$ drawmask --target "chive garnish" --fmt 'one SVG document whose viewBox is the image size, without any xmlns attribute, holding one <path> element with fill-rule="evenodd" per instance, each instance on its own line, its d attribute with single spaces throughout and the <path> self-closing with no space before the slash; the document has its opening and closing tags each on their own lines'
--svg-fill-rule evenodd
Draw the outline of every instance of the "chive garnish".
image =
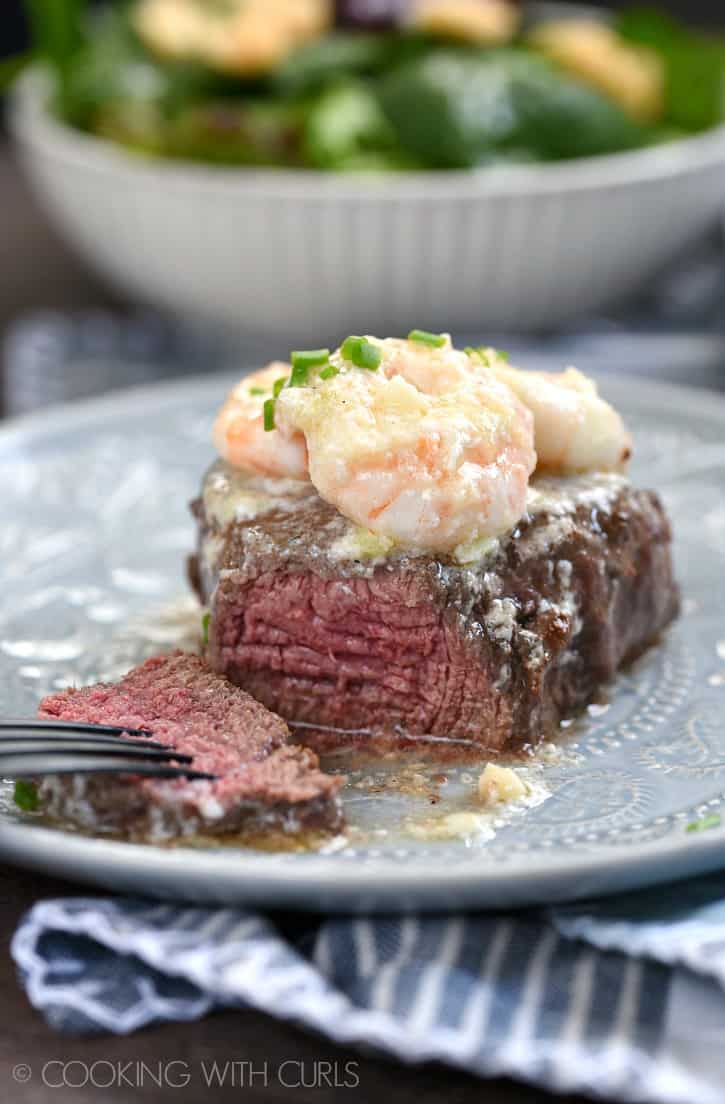
<svg viewBox="0 0 725 1104">
<path fill-rule="evenodd" d="M 474 347 L 465 347 L 464 352 L 470 357 L 478 357 L 484 365 L 490 366 L 491 358 L 495 357 L 502 361 L 508 363 L 510 358 L 508 353 L 504 351 L 482 346 Z"/>
<path fill-rule="evenodd" d="M 408 340 L 414 342 L 436 348 L 440 348 L 446 344 L 446 334 L 437 334 L 418 329 L 412 329 L 408 335 Z"/>
<path fill-rule="evenodd" d="M 721 817 L 717 814 L 710 814 L 698 820 L 688 823 L 686 827 L 686 832 L 694 832 L 719 827 L 721 823 Z"/>
<path fill-rule="evenodd" d="M 341 347 L 342 356 L 347 360 L 351 361 L 355 366 L 372 371 L 377 370 L 382 360 L 382 352 L 378 347 L 363 337 L 353 336 L 347 338 Z"/>
<path fill-rule="evenodd" d="M 289 387 L 304 387 L 308 382 L 309 370 L 305 365 L 297 366 L 293 366 L 289 381 Z"/>
<path fill-rule="evenodd" d="M 382 352 L 378 347 L 365 339 L 363 338 L 357 351 L 357 358 L 353 362 L 359 367 L 373 371 L 378 369 L 382 360 Z"/>
<path fill-rule="evenodd" d="M 209 640 L 210 612 L 206 612 L 202 618 L 202 637 L 204 647 L 208 646 Z"/>
<path fill-rule="evenodd" d="M 249 388 L 249 394 L 255 396 L 261 396 L 267 393 L 264 388 L 253 386 Z"/>
<path fill-rule="evenodd" d="M 267 432 L 274 430 L 275 426 L 275 398 L 270 398 L 265 401 L 263 408 L 263 418 L 264 430 Z"/>
<path fill-rule="evenodd" d="M 281 391 L 285 386 L 287 382 L 287 377 L 281 377 L 274 381 L 273 388 L 273 397 L 276 399 L 279 395 Z"/>
<path fill-rule="evenodd" d="M 339 369 L 333 365 L 329 365 L 322 369 L 319 374 L 319 378 L 323 380 L 328 380 L 333 378 L 339 374 Z"/>
<path fill-rule="evenodd" d="M 291 353 L 292 372 L 289 383 L 290 387 L 298 387 L 307 385 L 309 375 L 309 369 L 316 367 L 323 366 L 329 362 L 329 349 L 316 349 L 318 350 L 295 351 Z"/>
<path fill-rule="evenodd" d="M 351 361 L 354 363 L 353 356 L 354 351 L 359 348 L 359 344 L 363 339 L 358 336 L 349 336 L 343 343 L 340 351 L 344 359 Z"/>
<path fill-rule="evenodd" d="M 14 802 L 22 811 L 31 812 L 37 811 L 39 805 L 39 801 L 36 784 L 25 780 L 16 780 L 14 790 Z"/>
<path fill-rule="evenodd" d="M 297 351 L 291 352 L 291 362 L 294 367 L 300 367 L 311 368 L 325 365 L 329 359 L 330 355 L 330 350 L 326 348 L 324 349 Z"/>
</svg>

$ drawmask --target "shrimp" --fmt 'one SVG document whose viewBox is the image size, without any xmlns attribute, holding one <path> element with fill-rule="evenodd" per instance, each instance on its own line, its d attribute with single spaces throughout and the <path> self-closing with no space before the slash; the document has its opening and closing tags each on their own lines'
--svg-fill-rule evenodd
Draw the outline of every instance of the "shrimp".
<svg viewBox="0 0 725 1104">
<path fill-rule="evenodd" d="M 301 432 L 264 431 L 264 402 L 272 397 L 275 381 L 289 377 L 291 366 L 283 362 L 273 362 L 264 368 L 244 378 L 229 395 L 216 420 L 213 433 L 214 442 L 220 454 L 232 467 L 248 469 L 264 475 L 304 480 L 309 479 L 306 444 Z"/>
<path fill-rule="evenodd" d="M 283 389 L 277 400 L 277 423 L 285 434 L 302 431 L 308 449 L 309 477 L 320 495 L 354 523 L 402 545 L 447 553 L 463 542 L 496 536 L 512 528 L 524 512 L 529 477 L 535 465 L 532 415 L 494 372 L 473 371 L 468 357 L 449 346 L 432 349 L 415 342 L 365 338 L 380 350 L 382 360 L 376 372 L 352 367 L 339 351 L 331 358 L 339 374 L 306 387 Z"/>
<path fill-rule="evenodd" d="M 431 341 L 366 338 L 350 339 L 324 363 L 316 362 L 300 383 L 292 382 L 290 365 L 278 361 L 242 381 L 230 395 L 215 424 L 215 442 L 227 463 L 269 476 L 311 481 L 320 496 L 356 525 L 402 546 L 444 553 L 510 531 L 525 512 L 529 478 L 536 467 L 562 473 L 620 469 L 629 457 L 630 441 L 619 415 L 598 395 L 595 384 L 572 369 L 558 375 L 515 370 L 492 350 L 457 351 L 446 337 Z M 265 428 L 264 407 L 274 400 L 274 428 Z M 366 355 L 353 351 L 362 341 Z"/>
<path fill-rule="evenodd" d="M 471 356 L 512 390 L 533 415 L 535 444 L 538 458 L 538 468 L 561 474 L 573 474 L 596 470 L 615 471 L 623 469 L 631 454 L 631 441 L 620 415 L 599 395 L 595 382 L 571 367 L 562 373 L 524 371 L 511 367 L 492 350 L 482 350 Z"/>
</svg>

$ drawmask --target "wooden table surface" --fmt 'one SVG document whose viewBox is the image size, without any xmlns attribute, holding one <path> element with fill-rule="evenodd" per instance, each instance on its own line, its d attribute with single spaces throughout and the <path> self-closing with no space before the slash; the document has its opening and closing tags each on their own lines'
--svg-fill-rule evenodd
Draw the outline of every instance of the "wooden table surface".
<svg viewBox="0 0 725 1104">
<path fill-rule="evenodd" d="M 130 1037 L 67 1038 L 52 1031 L 31 1007 L 18 984 L 8 947 L 20 916 L 37 900 L 82 892 L 78 888 L 0 865 L 0 1103 L 7 1104 L 47 1104 L 67 1100 L 77 1104 L 103 1100 L 115 1104 L 152 1104 L 164 1098 L 182 1104 L 204 1100 L 291 1101 L 301 1104 L 347 1099 L 361 1103 L 393 1098 L 397 1104 L 535 1104 L 564 1099 L 508 1081 L 482 1081 L 440 1066 L 405 1067 L 342 1048 L 250 1010 L 214 1014 L 197 1023 L 179 1024 L 145 1030 Z M 51 307 L 71 308 L 119 302 L 63 246 L 41 215 L 7 152 L 0 147 L 0 254 L 5 260 L 4 278 L 0 287 L 0 329 L 22 310 Z M 109 1088 L 56 1088 L 64 1062 L 76 1063 L 68 1069 L 68 1081 L 78 1083 L 92 1062 L 104 1063 L 100 1078 L 114 1081 Z M 348 1061 L 358 1080 L 357 1088 L 325 1087 L 322 1062 L 337 1063 L 340 1072 Z M 220 1069 L 230 1062 L 224 1087 L 207 1089 L 205 1076 L 215 1059 Z M 304 1080 L 309 1087 L 285 1087 L 302 1067 L 284 1063 L 304 1063 Z M 167 1085 L 159 1087 L 141 1064 L 154 1073 L 167 1070 Z"/>
</svg>

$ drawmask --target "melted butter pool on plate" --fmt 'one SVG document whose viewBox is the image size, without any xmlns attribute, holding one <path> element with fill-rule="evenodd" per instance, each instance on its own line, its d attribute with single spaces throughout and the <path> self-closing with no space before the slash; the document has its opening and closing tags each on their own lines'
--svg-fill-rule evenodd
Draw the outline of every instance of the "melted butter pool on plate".
<svg viewBox="0 0 725 1104">
<path fill-rule="evenodd" d="M 350 771 L 343 797 L 349 824 L 346 835 L 354 846 L 392 845 L 410 839 L 426 842 L 460 840 L 469 846 L 482 845 L 495 836 L 497 830 L 546 799 L 550 792 L 543 778 L 544 764 L 533 757 L 529 760 L 508 763 L 525 784 L 526 793 L 515 801 L 486 804 L 478 793 L 478 780 L 486 762 L 461 766 L 431 762 L 397 760 Z"/>
</svg>

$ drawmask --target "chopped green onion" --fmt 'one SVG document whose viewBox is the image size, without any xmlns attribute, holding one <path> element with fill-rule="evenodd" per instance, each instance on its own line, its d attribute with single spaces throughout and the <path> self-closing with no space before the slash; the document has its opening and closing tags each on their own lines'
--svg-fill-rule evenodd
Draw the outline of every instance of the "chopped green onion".
<svg viewBox="0 0 725 1104">
<path fill-rule="evenodd" d="M 263 407 L 263 419 L 265 433 L 275 429 L 275 398 L 271 398 L 266 400 Z"/>
<path fill-rule="evenodd" d="M 377 370 L 381 364 L 382 358 L 382 352 L 379 347 L 364 339 L 363 338 L 358 351 L 358 358 L 353 362 L 359 367 L 372 371 Z"/>
<path fill-rule="evenodd" d="M 330 350 L 326 348 L 322 349 L 301 351 L 293 351 L 291 354 L 291 362 L 293 367 L 308 368 L 323 366 L 328 362 L 330 355 Z"/>
<path fill-rule="evenodd" d="M 346 339 L 341 348 L 342 357 L 350 361 L 356 366 L 371 371 L 377 370 L 382 360 L 382 352 L 378 347 L 363 337 L 351 336 Z"/>
<path fill-rule="evenodd" d="M 408 335 L 408 340 L 414 342 L 427 345 L 431 347 L 438 348 L 443 347 L 446 343 L 447 338 L 445 334 L 436 334 L 426 331 L 418 329 L 412 329 Z"/>
<path fill-rule="evenodd" d="M 290 379 L 290 387 L 306 386 L 309 376 L 309 370 L 314 367 L 324 366 L 328 363 L 330 354 L 329 349 L 316 349 L 318 350 L 294 351 L 291 354 L 292 371 Z"/>
<path fill-rule="evenodd" d="M 261 396 L 266 394 L 266 389 L 259 387 L 253 386 L 249 388 L 249 394 L 255 396 Z"/>
<path fill-rule="evenodd" d="M 14 790 L 14 803 L 22 810 L 28 812 L 38 811 L 39 801 L 37 790 L 35 783 L 23 780 L 16 780 Z"/>
<path fill-rule="evenodd" d="M 721 823 L 721 817 L 717 814 L 710 814 L 698 820 L 689 823 L 686 827 L 686 832 L 694 832 L 719 827 Z"/>
<path fill-rule="evenodd" d="M 501 361 L 509 363 L 509 355 L 507 352 L 490 348 L 485 346 L 473 347 L 468 346 L 463 351 L 470 357 L 478 357 L 484 365 L 491 366 L 491 362 L 492 358 L 496 358 Z"/>
<path fill-rule="evenodd" d="M 282 389 L 284 388 L 288 381 L 288 377 L 280 377 L 274 382 L 273 387 L 273 397 L 276 399 L 279 395 Z"/>
<path fill-rule="evenodd" d="M 305 365 L 301 366 L 293 366 L 289 381 L 289 387 L 303 387 L 308 383 L 309 369 Z"/>
<path fill-rule="evenodd" d="M 211 616 L 210 612 L 206 612 L 202 618 L 202 636 L 203 644 L 206 648 L 209 642 L 209 629 Z"/>
<path fill-rule="evenodd" d="M 331 364 L 321 370 L 319 374 L 319 378 L 323 380 L 327 380 L 333 378 L 339 374 L 339 369 Z"/>
<path fill-rule="evenodd" d="M 359 346 L 363 338 L 356 336 L 349 336 L 343 343 L 340 350 L 343 358 L 353 362 L 353 353 Z"/>
</svg>

